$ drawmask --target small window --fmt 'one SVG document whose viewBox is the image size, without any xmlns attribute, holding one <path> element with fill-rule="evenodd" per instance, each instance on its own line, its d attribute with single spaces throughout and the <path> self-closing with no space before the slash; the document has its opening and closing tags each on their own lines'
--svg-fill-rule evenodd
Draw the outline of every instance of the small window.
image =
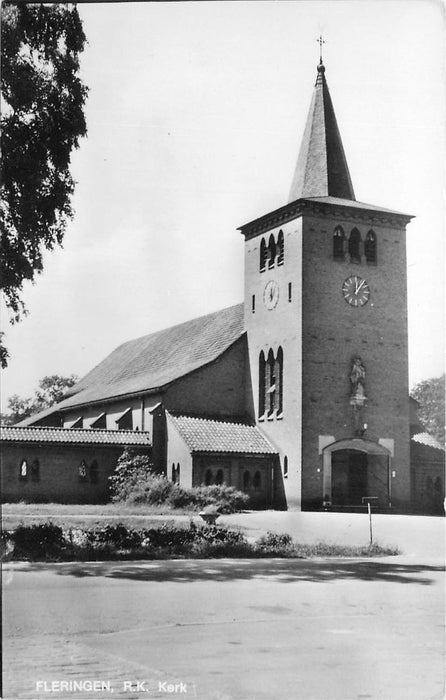
<svg viewBox="0 0 446 700">
<path fill-rule="evenodd" d="M 176 483 L 180 484 L 180 463 L 177 463 L 176 474 Z"/>
<path fill-rule="evenodd" d="M 209 469 L 207 469 L 205 475 L 205 485 L 208 486 L 212 484 L 212 471 Z"/>
<path fill-rule="evenodd" d="M 223 470 L 221 469 L 219 469 L 217 473 L 215 481 L 216 485 L 222 485 L 224 481 L 224 477 Z"/>
<path fill-rule="evenodd" d="M 277 261 L 278 265 L 283 265 L 284 261 L 284 237 L 282 229 L 281 231 L 280 229 L 278 237 L 277 250 Z"/>
<path fill-rule="evenodd" d="M 97 461 L 95 460 L 91 463 L 90 470 L 90 479 L 91 483 L 97 484 L 99 480 L 98 465 Z"/>
<path fill-rule="evenodd" d="M 268 257 L 268 252 L 266 244 L 264 238 L 262 238 L 260 246 L 260 257 L 259 266 L 260 272 L 261 272 L 265 271 L 267 259 Z"/>
<path fill-rule="evenodd" d="M 119 430 L 133 430 L 133 413 L 131 408 L 127 408 L 116 420 Z"/>
<path fill-rule="evenodd" d="M 96 429 L 106 429 L 106 414 L 107 413 L 103 412 L 91 423 L 90 427 Z"/>
<path fill-rule="evenodd" d="M 254 490 L 260 490 L 261 488 L 261 476 L 260 471 L 256 471 L 253 480 L 253 484 Z"/>
<path fill-rule="evenodd" d="M 20 471 L 19 473 L 20 479 L 27 479 L 28 477 L 28 464 L 26 459 L 23 459 L 20 465 Z"/>
<path fill-rule="evenodd" d="M 339 226 L 335 228 L 333 236 L 333 258 L 337 260 L 344 260 L 345 256 L 345 236 L 342 227 Z"/>
<path fill-rule="evenodd" d="M 171 474 L 171 479 L 175 484 L 176 480 L 176 470 L 175 463 L 172 463 Z"/>
<path fill-rule="evenodd" d="M 288 284 L 288 301 L 291 302 L 292 300 L 292 284 L 290 281 Z"/>
<path fill-rule="evenodd" d="M 364 252 L 367 263 L 372 264 L 376 264 L 377 260 L 377 245 L 376 236 L 373 230 L 371 230 L 367 233 L 364 245 Z"/>
<path fill-rule="evenodd" d="M 251 481 L 251 476 L 249 471 L 247 470 L 246 470 L 243 475 L 243 489 L 246 491 L 250 489 Z"/>
<path fill-rule="evenodd" d="M 252 313 L 255 313 L 255 296 L 253 293 L 252 298 Z"/>
<path fill-rule="evenodd" d="M 360 251 L 361 243 L 361 238 L 359 230 L 355 227 L 351 232 L 349 240 L 349 253 L 351 262 L 360 263 L 361 261 L 361 249 Z"/>
<path fill-rule="evenodd" d="M 40 479 L 40 464 L 38 459 L 35 459 L 32 464 L 31 467 L 31 479 L 34 481 L 39 481 Z"/>
<path fill-rule="evenodd" d="M 286 456 L 284 457 L 283 468 L 283 475 L 286 480 L 288 477 L 288 457 Z"/>
<path fill-rule="evenodd" d="M 87 474 L 87 466 L 85 460 L 84 461 L 83 459 L 78 468 L 78 475 L 80 480 L 82 481 L 86 480 Z"/>
</svg>

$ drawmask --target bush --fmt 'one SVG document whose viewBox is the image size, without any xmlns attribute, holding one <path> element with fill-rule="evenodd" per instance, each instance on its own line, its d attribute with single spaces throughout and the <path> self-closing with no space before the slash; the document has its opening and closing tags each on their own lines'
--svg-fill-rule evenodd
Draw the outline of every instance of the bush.
<svg viewBox="0 0 446 700">
<path fill-rule="evenodd" d="M 175 509 L 183 509 L 188 508 L 199 510 L 209 506 L 214 506 L 219 513 L 227 514 L 236 512 L 245 508 L 249 500 L 247 495 L 231 486 L 221 485 L 205 486 L 186 488 L 169 480 L 165 476 L 153 472 L 153 466 L 150 459 L 147 455 L 139 455 L 127 448 L 119 459 L 113 476 L 109 477 L 111 495 L 114 502 L 124 502 L 132 505 L 136 504 L 167 505 Z"/>
<path fill-rule="evenodd" d="M 295 549 L 292 538 L 288 533 L 276 533 L 268 531 L 266 535 L 261 537 L 256 543 L 256 549 L 262 554 L 273 554 L 279 556 L 290 556 L 295 553 Z"/>
<path fill-rule="evenodd" d="M 45 524 L 26 526 L 20 525 L 9 535 L 14 547 L 15 558 L 44 559 L 48 557 L 59 557 L 66 543 L 62 529 L 58 526 L 49 523 Z"/>
<path fill-rule="evenodd" d="M 146 482 L 153 474 L 153 465 L 149 456 L 140 454 L 130 449 L 125 449 L 119 458 L 113 475 L 109 477 L 109 484 L 112 501 L 126 501 L 135 492 L 139 492 Z"/>
</svg>

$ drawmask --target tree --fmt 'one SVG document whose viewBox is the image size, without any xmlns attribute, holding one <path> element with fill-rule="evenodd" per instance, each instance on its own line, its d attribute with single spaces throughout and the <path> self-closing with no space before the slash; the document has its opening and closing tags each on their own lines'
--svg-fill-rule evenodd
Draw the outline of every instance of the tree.
<svg viewBox="0 0 446 700">
<path fill-rule="evenodd" d="M 24 280 L 33 280 L 43 270 L 43 252 L 62 244 L 68 220 L 74 216 L 70 201 L 75 185 L 69 169 L 72 150 L 79 146 L 79 138 L 87 134 L 83 109 L 88 90 L 79 78 L 79 57 L 86 40 L 76 7 L 71 5 L 41 5 L 21 3 L 3 3 L 1 12 L 2 70 L 2 182 L 0 190 L 0 263 L 1 287 L 13 324 L 27 311 L 21 296 Z M 7 352 L 4 348 L 0 353 L 1 366 L 7 365 Z"/>
<path fill-rule="evenodd" d="M 423 381 L 417 384 L 411 392 L 411 396 L 419 402 L 420 406 L 418 413 L 418 418 L 426 430 L 435 437 L 443 444 L 445 440 L 445 373 L 442 376 Z"/>
<path fill-rule="evenodd" d="M 67 377 L 56 375 L 45 376 L 40 380 L 34 397 L 23 398 L 15 394 L 8 399 L 8 407 L 9 413 L 3 416 L 2 419 L 5 424 L 14 424 L 51 406 L 61 401 L 67 389 L 73 386 L 78 380 L 77 376 L 73 374 Z"/>
</svg>

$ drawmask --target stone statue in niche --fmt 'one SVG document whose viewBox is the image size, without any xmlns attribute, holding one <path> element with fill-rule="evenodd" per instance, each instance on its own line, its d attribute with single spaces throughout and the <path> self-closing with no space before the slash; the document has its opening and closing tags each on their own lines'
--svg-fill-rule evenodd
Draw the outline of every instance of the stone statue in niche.
<svg viewBox="0 0 446 700">
<path fill-rule="evenodd" d="M 368 426 L 364 423 L 363 412 L 367 398 L 365 394 L 365 381 L 366 373 L 365 368 L 360 357 L 357 356 L 352 359 L 352 366 L 350 374 L 351 389 L 350 404 L 352 407 L 352 420 L 354 433 L 359 436 L 363 436 Z"/>
<path fill-rule="evenodd" d="M 352 367 L 350 375 L 350 380 L 352 388 L 351 398 L 350 403 L 354 404 L 358 403 L 362 403 L 366 400 L 365 391 L 365 378 L 366 374 L 364 366 L 360 357 L 355 357 L 352 362 Z"/>
</svg>

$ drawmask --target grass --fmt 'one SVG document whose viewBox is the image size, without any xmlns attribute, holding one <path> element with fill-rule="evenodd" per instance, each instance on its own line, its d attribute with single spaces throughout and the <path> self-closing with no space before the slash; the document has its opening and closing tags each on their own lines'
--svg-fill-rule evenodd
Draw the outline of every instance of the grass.
<svg viewBox="0 0 446 700">
<path fill-rule="evenodd" d="M 7 503 L 2 505 L 2 527 L 6 530 L 15 529 L 19 524 L 30 525 L 46 524 L 50 519 L 53 524 L 66 528 L 80 528 L 84 529 L 102 526 L 106 523 L 122 523 L 128 527 L 146 528 L 155 526 L 161 516 L 165 516 L 164 520 L 178 521 L 177 516 L 188 516 L 184 519 L 187 523 L 189 518 L 197 515 L 196 511 L 184 509 L 173 509 L 168 506 L 129 505 L 113 503 L 99 505 L 95 504 L 89 504 L 27 503 Z"/>
</svg>

